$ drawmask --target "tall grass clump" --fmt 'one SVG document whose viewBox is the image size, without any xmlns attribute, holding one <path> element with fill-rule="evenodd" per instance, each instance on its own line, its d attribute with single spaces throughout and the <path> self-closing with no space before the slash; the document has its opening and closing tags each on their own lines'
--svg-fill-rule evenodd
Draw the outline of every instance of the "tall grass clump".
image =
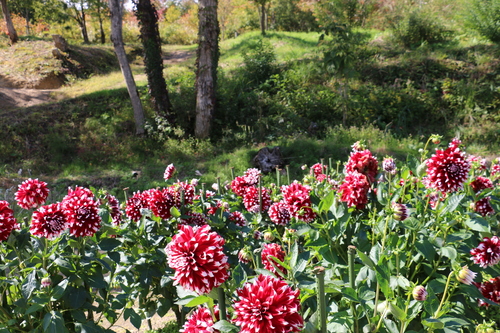
<svg viewBox="0 0 500 333">
<path fill-rule="evenodd" d="M 482 36 L 494 43 L 500 43 L 500 1 L 496 0 L 472 0 L 467 8 L 466 16 L 468 24 Z"/>
</svg>

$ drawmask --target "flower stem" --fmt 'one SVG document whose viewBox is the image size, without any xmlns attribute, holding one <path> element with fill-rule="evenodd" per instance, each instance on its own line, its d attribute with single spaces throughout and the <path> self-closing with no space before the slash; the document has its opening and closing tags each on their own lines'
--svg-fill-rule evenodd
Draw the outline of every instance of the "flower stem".
<svg viewBox="0 0 500 333">
<path fill-rule="evenodd" d="M 217 288 L 218 300 L 219 310 L 220 320 L 227 320 L 227 316 L 225 298 L 225 293 L 224 288 L 220 287 Z"/>
<path fill-rule="evenodd" d="M 439 312 L 440 312 L 446 298 L 448 289 L 451 280 L 452 274 L 453 276 L 453 272 L 452 270 L 448 276 L 444 291 L 441 301 L 438 308 L 434 314 L 433 318 L 435 319 L 439 318 Z"/>
<path fill-rule="evenodd" d="M 352 289 L 355 289 L 355 275 L 354 262 L 356 251 L 356 247 L 352 245 L 348 245 L 348 258 L 349 280 L 349 284 Z M 354 332 L 357 333 L 359 330 L 358 318 L 357 317 L 356 310 L 354 302 L 351 302 L 351 308 L 352 314 L 354 321 Z"/>
<path fill-rule="evenodd" d="M 324 276 L 325 278 L 324 267 L 319 266 L 314 269 L 317 275 L 318 293 L 318 300 L 320 312 L 320 333 L 327 333 L 327 319 L 326 302 L 325 285 Z"/>
</svg>

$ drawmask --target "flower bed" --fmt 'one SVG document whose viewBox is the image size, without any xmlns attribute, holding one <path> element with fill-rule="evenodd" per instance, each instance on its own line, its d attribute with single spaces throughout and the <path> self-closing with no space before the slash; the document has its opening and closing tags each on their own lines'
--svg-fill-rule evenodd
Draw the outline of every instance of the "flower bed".
<svg viewBox="0 0 500 333">
<path fill-rule="evenodd" d="M 427 331 L 446 332 L 471 331 L 493 327 L 500 294 L 500 239 L 496 236 L 498 225 L 500 164 L 466 154 L 460 141 L 456 138 L 446 147 L 439 148 L 439 136 L 432 136 L 418 157 L 410 157 L 404 162 L 385 157 L 381 162 L 361 143 L 355 143 L 346 165 L 321 162 L 313 165 L 300 181 L 286 179 L 277 171 L 274 184 L 262 184 L 260 170 L 250 169 L 227 184 L 215 184 L 210 191 L 196 181 L 173 181 L 175 166 L 169 165 L 165 171 L 165 187 L 133 193 L 122 205 L 104 189 L 71 188 L 60 202 L 52 202 L 47 183 L 30 178 L 18 186 L 14 202 L 0 201 L 0 332 L 113 332 L 109 327 L 99 327 L 102 317 L 112 324 L 121 316 L 139 328 L 143 319 L 173 311 L 180 322 L 185 322 L 183 332 L 412 332 Z M 426 149 L 430 144 L 438 147 L 431 157 Z"/>
</svg>

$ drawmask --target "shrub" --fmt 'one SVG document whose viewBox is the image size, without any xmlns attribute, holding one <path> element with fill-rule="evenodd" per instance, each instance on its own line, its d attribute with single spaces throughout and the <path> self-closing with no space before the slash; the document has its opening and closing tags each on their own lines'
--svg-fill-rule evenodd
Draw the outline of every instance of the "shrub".
<svg viewBox="0 0 500 333">
<path fill-rule="evenodd" d="M 243 52 L 244 66 L 244 72 L 246 77 L 255 84 L 259 84 L 264 82 L 277 72 L 277 68 L 275 64 L 276 56 L 271 44 L 266 40 L 260 38 L 257 42 L 250 46 L 249 52 Z"/>
<path fill-rule="evenodd" d="M 495 43 L 500 43 L 500 0 L 473 0 L 467 12 L 467 21 L 471 26 L 474 29 L 480 34 L 489 40 Z"/>
</svg>

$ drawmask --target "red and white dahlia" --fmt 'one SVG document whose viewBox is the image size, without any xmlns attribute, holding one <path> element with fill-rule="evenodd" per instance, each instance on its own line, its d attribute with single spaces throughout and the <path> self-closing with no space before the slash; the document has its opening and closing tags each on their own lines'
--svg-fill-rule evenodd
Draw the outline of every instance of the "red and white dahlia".
<svg viewBox="0 0 500 333">
<path fill-rule="evenodd" d="M 361 151 L 355 151 L 351 152 L 349 159 L 345 166 L 345 173 L 348 174 L 354 172 L 358 172 L 366 176 L 369 182 L 372 183 L 375 181 L 376 176 L 378 172 L 378 162 L 376 158 L 372 156 L 372 153 L 367 149 Z"/>
<path fill-rule="evenodd" d="M 295 180 L 291 185 L 285 185 L 281 187 L 281 191 L 283 195 L 283 201 L 288 205 L 288 209 L 291 215 L 305 222 L 311 222 L 316 216 L 311 207 L 312 205 L 310 198 L 310 187 L 302 185 Z"/>
<path fill-rule="evenodd" d="M 227 258 L 223 251 L 223 247 L 225 240 L 215 232 L 211 232 L 210 226 L 194 227 L 182 225 L 179 228 L 179 233 L 175 235 L 167 246 L 166 251 L 168 258 L 168 265 L 175 270 L 174 283 L 180 285 L 184 288 L 202 294 L 208 294 L 213 288 L 218 287 L 229 277 Z"/>
<path fill-rule="evenodd" d="M 192 313 L 185 323 L 184 322 L 183 328 L 178 332 L 185 333 L 215 333 L 220 332 L 213 328 L 214 323 L 214 319 L 211 314 L 210 310 L 205 307 L 198 306 L 198 308 L 194 311 Z"/>
<path fill-rule="evenodd" d="M 281 202 L 276 202 L 271 205 L 268 211 L 268 214 L 272 222 L 276 224 L 277 225 L 286 225 L 290 222 L 291 218 L 291 215 L 288 206 L 289 205 L 284 202 L 280 201 Z"/>
<path fill-rule="evenodd" d="M 500 303 L 500 277 L 496 277 L 482 283 L 471 282 L 476 286 L 484 297 L 489 300 L 496 303 Z M 489 307 L 487 306 L 491 305 L 481 300 L 478 301 L 480 306 Z"/>
<path fill-rule="evenodd" d="M 390 157 L 387 157 L 383 159 L 382 165 L 383 171 L 392 175 L 395 175 L 397 171 L 396 163 L 395 163 L 394 159 Z"/>
<path fill-rule="evenodd" d="M 26 180 L 18 186 L 18 190 L 15 194 L 15 198 L 19 206 L 24 209 L 29 209 L 38 207 L 44 204 L 48 196 L 50 191 L 48 188 L 46 183 L 37 179 L 30 179 L 32 178 Z"/>
<path fill-rule="evenodd" d="M 128 218 L 135 222 L 139 221 L 142 217 L 141 209 L 146 208 L 148 208 L 148 204 L 142 193 L 138 191 L 139 192 L 135 192 L 131 198 L 127 199 L 126 204 L 125 213 Z"/>
<path fill-rule="evenodd" d="M 246 218 L 245 217 L 242 213 L 238 211 L 235 211 L 230 213 L 228 218 L 232 221 L 238 226 L 242 227 L 246 226 L 247 222 Z"/>
<path fill-rule="evenodd" d="M 172 216 L 170 211 L 172 207 L 176 206 L 175 194 L 173 189 L 169 188 L 165 188 L 161 189 L 150 189 L 143 192 L 143 196 L 146 200 L 149 208 L 150 208 L 154 215 L 159 217 L 163 219 L 168 219 Z"/>
<path fill-rule="evenodd" d="M 262 262 L 265 268 L 266 269 L 276 274 L 277 274 L 275 266 L 279 269 L 285 274 L 287 273 L 287 270 L 279 264 L 270 257 L 274 257 L 281 261 L 283 261 L 285 257 L 285 253 L 280 245 L 276 243 L 269 243 L 264 245 L 264 247 L 262 251 L 261 256 Z"/>
<path fill-rule="evenodd" d="M 180 224 L 184 225 L 188 225 L 202 226 L 208 224 L 209 220 L 206 215 L 202 213 L 194 212 L 187 212 L 183 215 L 189 216 L 189 218 L 181 219 Z"/>
<path fill-rule="evenodd" d="M 171 178 L 176 170 L 173 164 L 169 164 L 166 168 L 164 172 L 164 176 L 163 176 L 165 181 Z"/>
<path fill-rule="evenodd" d="M 9 203 L 6 201 L 0 200 L 0 242 L 8 239 L 13 229 L 20 230 L 20 225 L 18 224 L 13 211 L 9 206 Z"/>
<path fill-rule="evenodd" d="M 489 215 L 493 215 L 495 212 L 490 202 L 491 198 L 490 196 L 481 199 L 474 203 L 474 211 L 484 217 Z"/>
<path fill-rule="evenodd" d="M 427 167 L 427 176 L 428 182 L 425 186 L 432 188 L 448 193 L 454 192 L 462 188 L 463 184 L 467 179 L 472 164 L 465 158 L 465 153 L 460 150 L 457 143 L 454 140 L 450 145 L 450 147 L 443 151 L 443 150 L 436 149 L 436 153 L 432 155 L 432 157 L 426 161 Z"/>
<path fill-rule="evenodd" d="M 122 211 L 120 210 L 120 206 L 119 202 L 114 195 L 106 194 L 107 206 L 109 207 L 110 215 L 111 215 L 113 224 L 116 226 L 120 225 L 120 224 L 122 220 Z"/>
<path fill-rule="evenodd" d="M 290 333 L 299 332 L 303 329 L 304 323 L 299 311 L 300 309 L 299 290 L 294 290 L 283 281 L 271 276 L 260 275 L 252 282 L 248 282 L 241 288 L 236 291 L 239 299 L 234 305 L 235 315 L 234 323 L 240 327 L 240 333 Z"/>
<path fill-rule="evenodd" d="M 472 188 L 475 193 L 478 193 L 483 190 L 489 188 L 493 188 L 493 182 L 488 178 L 480 176 L 478 176 L 475 180 L 470 183 L 470 184 Z"/>
<path fill-rule="evenodd" d="M 77 237 L 90 236 L 94 235 L 101 227 L 101 218 L 98 213 L 99 202 L 94 198 L 93 194 L 89 189 L 78 187 L 74 190 L 69 189 L 68 194 L 61 203 L 62 207 L 67 219 L 70 234 Z"/>
<path fill-rule="evenodd" d="M 261 211 L 267 211 L 271 204 L 271 200 L 268 188 L 261 187 L 262 206 L 261 210 L 259 199 L 259 189 L 255 187 L 249 187 L 243 197 L 243 203 L 245 207 L 249 212 L 253 213 L 257 213 Z"/>
<path fill-rule="evenodd" d="M 489 266 L 493 266 L 497 264 L 500 260 L 500 239 L 496 236 L 490 237 L 492 238 L 485 237 L 481 243 L 475 248 L 470 250 L 471 258 L 475 263 L 484 268 Z"/>
<path fill-rule="evenodd" d="M 45 206 L 41 207 L 33 213 L 32 219 L 30 227 L 30 231 L 34 236 L 43 237 L 50 239 L 58 237 L 67 227 L 67 220 L 60 203 L 55 203 Z"/>
<path fill-rule="evenodd" d="M 341 201 L 346 202 L 349 207 L 355 207 L 358 209 L 363 209 L 368 202 L 368 192 L 370 188 L 370 185 L 365 175 L 358 172 L 353 172 L 346 175 L 342 184 L 340 185 L 339 190 L 341 194 Z"/>
</svg>

